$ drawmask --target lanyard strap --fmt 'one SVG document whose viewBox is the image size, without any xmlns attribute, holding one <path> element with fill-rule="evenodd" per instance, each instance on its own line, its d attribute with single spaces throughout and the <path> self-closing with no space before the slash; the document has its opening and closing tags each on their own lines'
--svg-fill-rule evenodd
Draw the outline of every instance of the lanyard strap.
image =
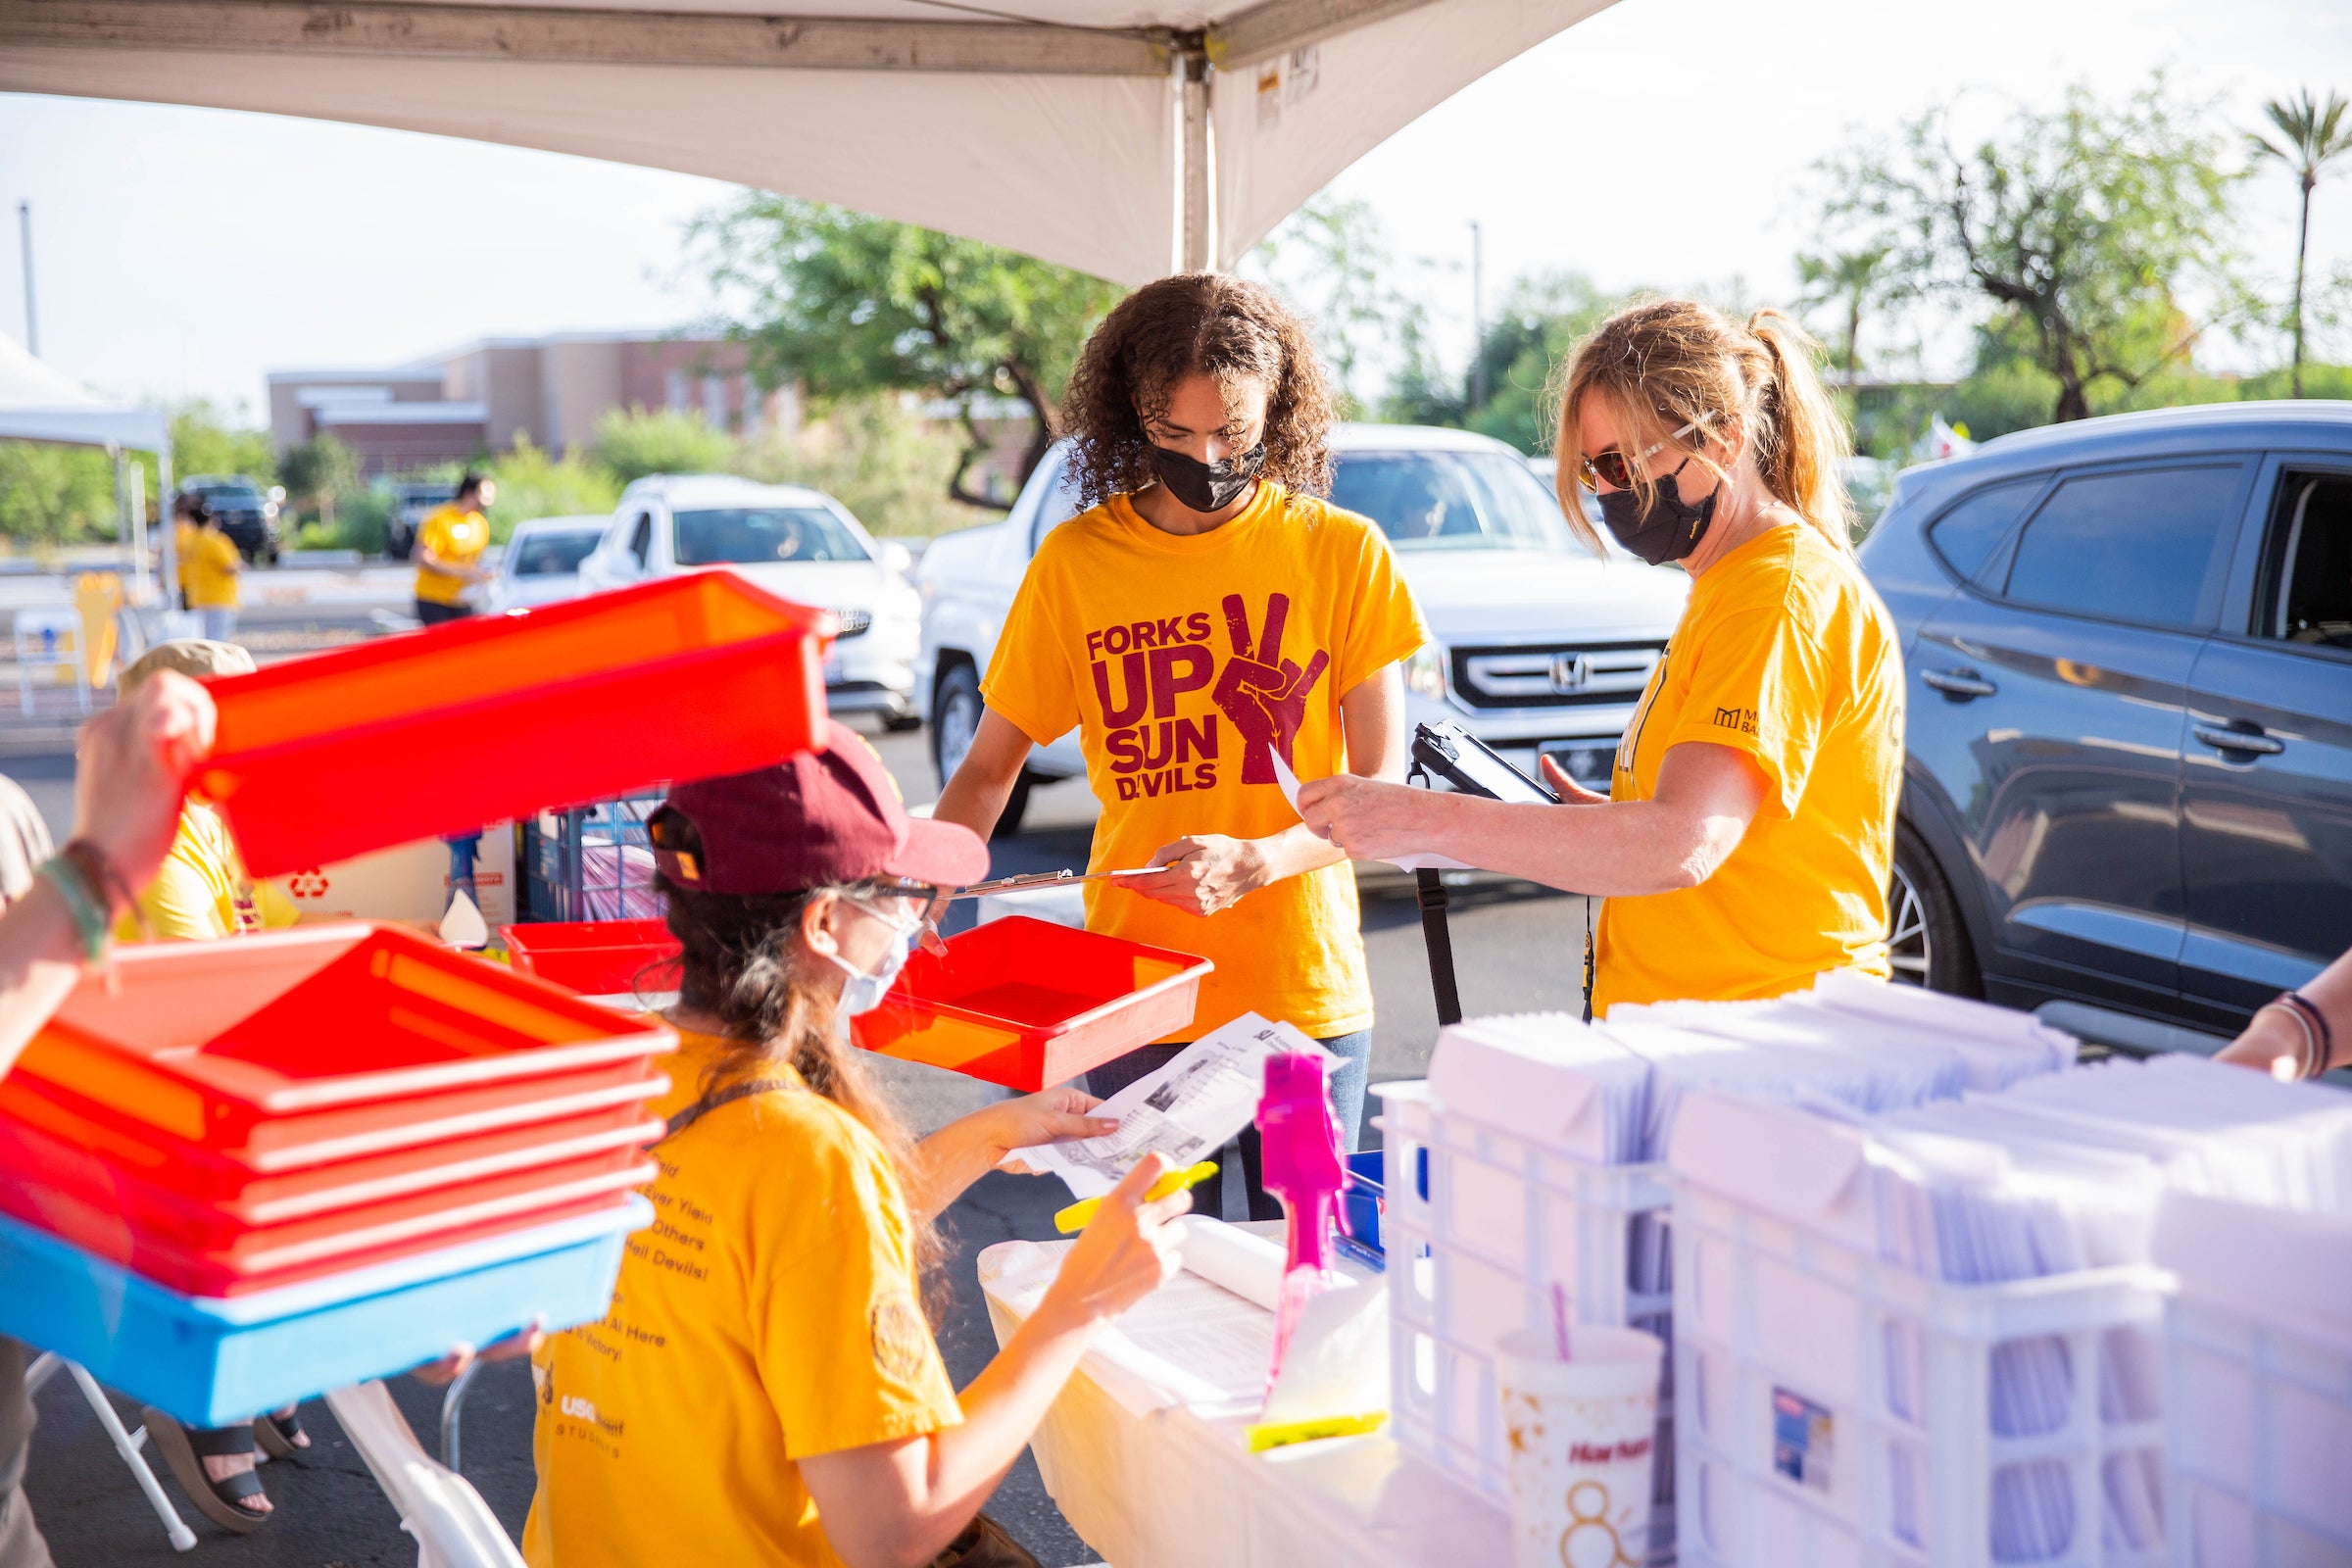
<svg viewBox="0 0 2352 1568">
<path fill-rule="evenodd" d="M 760 1094 L 792 1090 L 796 1086 L 788 1080 L 761 1079 L 742 1082 L 709 1094 L 668 1119 L 662 1142 L 677 1137 L 709 1113 L 734 1102 Z"/>
</svg>

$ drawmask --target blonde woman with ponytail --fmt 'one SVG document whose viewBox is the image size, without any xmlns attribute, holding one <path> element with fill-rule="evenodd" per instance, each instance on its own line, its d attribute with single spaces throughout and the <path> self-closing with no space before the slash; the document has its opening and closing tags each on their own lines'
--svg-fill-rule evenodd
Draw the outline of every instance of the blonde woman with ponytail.
<svg viewBox="0 0 2352 1568">
<path fill-rule="evenodd" d="M 1782 313 L 1765 309 L 1739 324 L 1699 302 L 1666 299 L 1633 306 L 1608 318 L 1575 353 L 1557 379 L 1559 495 L 1569 524 L 1597 545 L 1575 492 L 1592 489 L 1616 540 L 1653 564 L 1676 564 L 1694 580 L 1685 612 L 1618 748 L 1608 796 L 1583 790 L 1546 759 L 1544 767 L 1562 807 L 1513 805 L 1338 776 L 1305 785 L 1299 799 L 1307 822 L 1360 859 L 1434 850 L 1466 862 L 1606 898 L 1588 973 L 1592 1016 L 1618 1003 L 1767 997 L 1809 986 L 1816 973 L 1843 967 L 1887 976 L 1886 894 L 1902 760 L 1902 677 L 1896 627 L 1853 561 L 1840 466 L 1850 451 L 1844 425 L 1815 371 L 1812 341 Z"/>
</svg>

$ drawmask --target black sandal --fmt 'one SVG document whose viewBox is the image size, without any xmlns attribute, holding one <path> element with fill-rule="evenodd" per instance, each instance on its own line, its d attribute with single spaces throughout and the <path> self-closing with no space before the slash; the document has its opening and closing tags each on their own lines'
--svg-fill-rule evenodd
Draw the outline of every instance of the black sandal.
<svg viewBox="0 0 2352 1568">
<path fill-rule="evenodd" d="M 272 1459 L 289 1459 L 294 1457 L 308 1445 L 302 1441 L 307 1435 L 301 1422 L 298 1407 L 291 1407 L 283 1414 L 266 1413 L 256 1418 L 252 1424 L 255 1438 L 261 1449 Z"/>
<path fill-rule="evenodd" d="M 214 1482 L 204 1469 L 203 1458 L 251 1452 L 254 1439 L 250 1425 L 221 1429 L 188 1429 L 169 1415 L 149 1405 L 142 1415 L 152 1446 L 162 1454 L 189 1500 L 211 1521 L 234 1534 L 249 1534 L 268 1522 L 270 1515 L 246 1507 L 243 1499 L 266 1494 L 257 1473 L 246 1471 Z"/>
</svg>

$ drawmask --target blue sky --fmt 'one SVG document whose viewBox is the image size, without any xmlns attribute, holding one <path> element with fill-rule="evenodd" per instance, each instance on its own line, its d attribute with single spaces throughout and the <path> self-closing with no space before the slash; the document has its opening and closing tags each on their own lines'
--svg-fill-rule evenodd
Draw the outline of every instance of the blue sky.
<svg viewBox="0 0 2352 1568">
<path fill-rule="evenodd" d="M 1376 207 L 1410 287 L 1425 294 L 1456 356 L 1467 346 L 1469 221 L 1485 224 L 1490 299 L 1519 273 L 1577 268 L 1608 285 L 1740 285 L 1758 303 L 1791 294 L 1790 255 L 1806 236 L 1798 187 L 1808 165 L 1860 129 L 1878 129 L 1956 93 L 1986 118 L 2010 101 L 2050 104 L 2073 79 L 2122 92 L 2165 68 L 2235 124 L 2253 124 L 2259 100 L 2304 85 L 2352 93 L 2352 7 L 2329 0 L 1983 0 L 1961 7 L 1905 0 L 1625 0 L 1468 88 L 1368 156 L 1336 183 Z M 405 361 L 475 336 L 677 324 L 706 310 L 709 297 L 680 268 L 682 226 L 728 193 L 712 181 L 543 153 L 369 128 L 194 109 L 0 94 L 0 218 L 34 203 L 43 356 L 90 384 L 119 395 L 205 396 L 261 410 L 266 368 Z M 2246 200 L 2245 249 L 2279 273 L 2292 256 L 2293 187 L 2271 173 Z M 2322 188 L 2312 243 L 2317 268 L 2352 264 L 2352 171 Z M 13 230 L 0 245 L 0 329 L 22 336 L 20 267 Z"/>
</svg>

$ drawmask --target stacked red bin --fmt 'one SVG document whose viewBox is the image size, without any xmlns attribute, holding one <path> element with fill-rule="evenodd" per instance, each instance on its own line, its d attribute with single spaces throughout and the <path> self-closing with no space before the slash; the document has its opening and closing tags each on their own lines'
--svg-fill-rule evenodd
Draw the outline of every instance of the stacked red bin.
<svg viewBox="0 0 2352 1568">
<path fill-rule="evenodd" d="M 662 1130 L 646 1103 L 668 1087 L 657 1060 L 676 1044 L 666 1030 L 584 1003 L 558 988 L 448 951 L 396 927 L 312 926 L 264 937 L 132 949 L 120 956 L 116 983 L 86 982 L 0 1083 L 0 1210 L 175 1292 L 209 1298 L 261 1291 L 623 1205 L 654 1171 L 643 1151 Z"/>
</svg>

